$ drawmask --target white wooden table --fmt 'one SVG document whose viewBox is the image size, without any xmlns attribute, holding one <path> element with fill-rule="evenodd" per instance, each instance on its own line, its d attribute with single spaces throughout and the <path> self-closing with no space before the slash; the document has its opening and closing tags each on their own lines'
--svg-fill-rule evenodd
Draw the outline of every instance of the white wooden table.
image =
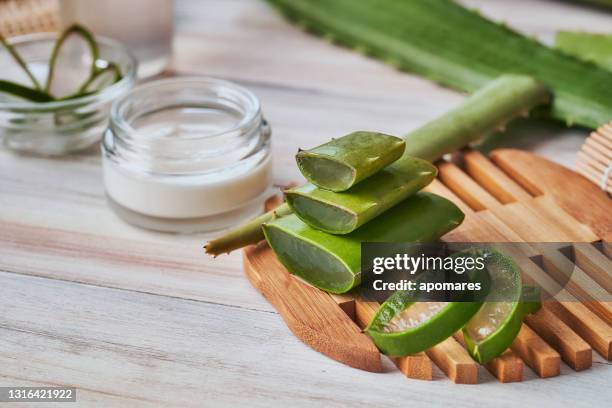
<svg viewBox="0 0 612 408">
<path fill-rule="evenodd" d="M 314 352 L 291 335 L 278 315 L 244 278 L 239 253 L 210 260 L 201 250 L 205 236 L 177 236 L 142 231 L 123 223 L 106 207 L 97 147 L 62 160 L 22 157 L 0 150 L 0 385 L 70 385 L 78 388 L 77 406 L 303 406 L 307 405 L 340 406 L 366 404 L 374 406 L 484 406 L 604 406 L 611 401 L 612 370 L 609 363 L 595 355 L 592 369 L 577 374 L 564 365 L 561 376 L 542 381 L 527 367 L 523 383 L 500 384 L 483 369 L 479 386 L 455 386 L 438 371 L 434 382 L 410 381 L 397 372 L 374 374 L 351 369 Z M 276 183 L 300 180 L 291 155 L 300 147 L 308 147 L 356 129 L 374 129 L 395 134 L 404 134 L 460 102 L 463 96 L 314 38 L 290 26 L 260 0 L 178 1 L 174 68 L 181 71 L 225 77 L 247 85 L 261 98 L 266 116 L 273 126 Z M 558 28 L 612 31 L 612 16 L 563 3 L 541 0 L 468 0 L 468 4 L 482 8 L 485 13 L 548 41 Z M 516 126 L 495 144 L 530 148 L 570 166 L 586 132 L 542 124 Z"/>
</svg>

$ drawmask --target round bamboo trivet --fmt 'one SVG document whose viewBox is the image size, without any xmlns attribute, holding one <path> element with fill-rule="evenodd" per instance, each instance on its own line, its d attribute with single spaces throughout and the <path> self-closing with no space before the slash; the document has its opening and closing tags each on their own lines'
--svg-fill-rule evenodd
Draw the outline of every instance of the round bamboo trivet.
<svg viewBox="0 0 612 408">
<path fill-rule="evenodd" d="M 612 122 L 603 126 L 596 130 L 588 137 L 578 153 L 577 158 L 577 171 L 598 185 L 603 190 L 612 195 Z"/>
</svg>

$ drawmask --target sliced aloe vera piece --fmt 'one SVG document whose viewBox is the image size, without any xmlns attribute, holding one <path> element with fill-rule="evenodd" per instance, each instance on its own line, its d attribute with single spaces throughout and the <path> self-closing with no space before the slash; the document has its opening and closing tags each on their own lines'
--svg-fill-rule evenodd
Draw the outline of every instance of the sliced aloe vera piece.
<svg viewBox="0 0 612 408">
<path fill-rule="evenodd" d="M 460 329 L 476 314 L 482 305 L 482 299 L 487 292 L 489 284 L 489 277 L 486 269 L 474 269 L 461 274 L 455 274 L 451 276 L 456 282 L 480 282 L 482 289 L 477 293 L 468 291 L 453 293 L 449 301 L 425 301 L 431 294 L 414 291 L 399 291 L 390 296 L 381 306 L 366 329 L 367 334 L 372 338 L 379 349 L 386 354 L 392 356 L 402 356 L 423 351 L 443 341 Z M 448 276 L 440 271 L 429 271 L 419 276 L 416 283 L 434 281 L 438 279 L 448 280 Z M 477 251 L 467 250 L 455 254 L 452 256 L 471 257 L 479 255 Z"/>
<path fill-rule="evenodd" d="M 263 225 L 265 237 L 279 259 L 288 270 L 314 286 L 333 293 L 345 293 L 361 282 L 361 242 L 427 242 L 435 240 L 456 227 L 462 222 L 464 215 L 452 202 L 430 193 L 418 193 L 397 205 L 378 218 L 376 222 L 369 223 L 347 235 L 332 235 L 311 227 L 293 214 L 276 219 Z"/>
<path fill-rule="evenodd" d="M 357 131 L 331 141 L 312 149 L 299 151 L 295 158 L 299 168 L 304 177 L 316 186 L 333 191 L 344 191 L 387 166 L 402 156 L 405 148 L 405 143 L 403 139 L 397 137 L 375 132 Z"/>
<path fill-rule="evenodd" d="M 295 212 L 303 221 L 317 229 L 335 234 L 345 234 L 350 233 L 425 187 L 436 177 L 437 169 L 429 162 L 413 157 L 404 157 L 348 190 L 344 192 L 335 192 L 318 188 L 312 184 L 308 184 L 292 189 L 285 192 L 287 202 Z"/>
<path fill-rule="evenodd" d="M 49 70 L 45 86 L 44 91 L 52 95 L 57 98 L 61 98 L 81 93 L 81 89 L 97 72 L 96 63 L 99 56 L 98 46 L 94 37 L 88 30 L 79 25 L 74 25 L 67 28 L 60 36 L 54 46 L 49 62 Z M 83 63 L 88 66 L 83 69 Z M 85 61 L 83 61 L 84 56 L 87 56 Z"/>
<path fill-rule="evenodd" d="M 286 16 L 312 32 L 387 62 L 403 70 L 414 72 L 427 78 L 462 91 L 474 91 L 496 77 L 509 72 L 532 76 L 544 82 L 555 93 L 551 108 L 544 113 L 568 124 L 575 124 L 596 128 L 612 119 L 612 93 L 608 91 L 612 82 L 612 73 L 566 55 L 520 34 L 504 25 L 487 20 L 476 11 L 468 10 L 453 0 L 412 0 L 408 1 L 384 0 L 269 0 Z"/>
<path fill-rule="evenodd" d="M 501 354 L 510 346 L 518 334 L 525 316 L 537 310 L 540 306 L 537 293 L 532 287 L 525 287 L 524 291 L 521 282 L 521 272 L 519 268 L 510 257 L 494 250 L 489 250 L 485 259 L 486 266 L 490 277 L 490 286 L 489 293 L 482 307 L 462 329 L 464 335 L 466 346 L 471 356 L 479 363 L 485 364 Z"/>
<path fill-rule="evenodd" d="M 562 51 L 575 56 L 586 61 L 592 62 L 608 70 L 612 71 L 612 35 L 596 34 L 581 32 L 577 32 L 561 31 L 556 34 L 555 42 L 555 46 Z"/>
</svg>

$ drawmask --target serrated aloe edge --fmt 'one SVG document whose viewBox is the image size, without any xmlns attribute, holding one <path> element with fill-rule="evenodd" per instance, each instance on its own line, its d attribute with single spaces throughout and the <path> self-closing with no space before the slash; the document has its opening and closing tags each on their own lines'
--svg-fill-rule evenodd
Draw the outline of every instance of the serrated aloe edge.
<svg viewBox="0 0 612 408">
<path fill-rule="evenodd" d="M 392 164 L 399 167 L 403 160 L 411 160 L 412 156 L 432 162 L 449 153 L 450 153 L 501 128 L 515 117 L 528 115 L 529 110 L 548 101 L 550 96 L 543 84 L 529 77 L 512 75 L 505 75 L 490 83 L 455 109 L 416 130 L 405 137 L 406 145 L 404 156 Z M 206 243 L 204 251 L 213 256 L 232 251 L 265 239 L 260 226 L 265 222 L 281 215 L 291 214 L 292 210 L 286 202 L 276 209 L 229 231 L 223 235 Z M 329 205 L 333 200 L 326 200 L 325 205 Z M 344 193 L 350 194 L 351 188 Z M 375 217 L 381 213 L 373 213 Z"/>
<path fill-rule="evenodd" d="M 403 70 L 413 72 L 452 88 L 472 92 L 502 74 L 511 73 L 533 76 L 546 84 L 553 91 L 554 99 L 546 114 L 570 125 L 574 124 L 596 128 L 612 119 L 612 93 L 608 91 L 612 85 L 612 73 L 587 62 L 576 59 L 522 35 L 505 26 L 488 20 L 476 12 L 465 8 L 451 0 L 413 0 L 407 1 L 385 0 L 268 0 L 286 16 L 311 32 L 389 63 Z"/>
</svg>

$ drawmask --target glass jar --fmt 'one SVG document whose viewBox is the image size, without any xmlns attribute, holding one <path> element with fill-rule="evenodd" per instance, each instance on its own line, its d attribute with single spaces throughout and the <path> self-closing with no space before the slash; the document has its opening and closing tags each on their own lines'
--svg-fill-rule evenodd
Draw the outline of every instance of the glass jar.
<svg viewBox="0 0 612 408">
<path fill-rule="evenodd" d="M 60 13 L 62 26 L 66 27 L 75 23 L 82 24 L 97 35 L 113 38 L 125 44 L 135 55 L 138 60 L 138 77 L 143 78 L 155 75 L 163 71 L 169 63 L 172 52 L 172 44 L 174 28 L 174 0 L 168 0 L 87 0 L 60 0 Z"/>
<path fill-rule="evenodd" d="M 121 80 L 95 93 L 72 99 L 47 102 L 35 102 L 22 99 L 0 92 L 0 136 L 4 145 L 11 150 L 44 155 L 60 155 L 84 149 L 99 141 L 108 125 L 108 120 L 111 102 L 131 89 L 135 82 L 137 63 L 132 54 L 123 46 L 115 41 L 101 37 L 96 37 L 100 59 L 117 63 L 123 75 Z M 43 33 L 15 37 L 8 40 L 24 59 L 35 77 L 41 83 L 45 83 L 49 66 L 49 58 L 57 39 L 57 34 Z M 14 59 L 4 48 L 0 46 L 0 71 L 4 79 L 29 85 L 29 80 Z M 76 72 L 89 70 L 92 62 L 87 55 L 78 53 L 73 59 L 83 65 L 72 67 Z M 56 71 L 56 76 L 63 73 Z"/>
<path fill-rule="evenodd" d="M 263 117 L 258 99 L 248 90 L 234 83 L 211 78 L 191 77 L 180 77 L 155 81 L 137 87 L 113 104 L 110 125 L 104 136 L 102 148 L 104 180 L 107 197 L 111 207 L 125 221 L 144 228 L 169 232 L 199 232 L 223 229 L 241 222 L 262 212 L 265 199 L 269 196 L 272 180 L 272 168 L 270 144 L 270 129 Z"/>
</svg>

